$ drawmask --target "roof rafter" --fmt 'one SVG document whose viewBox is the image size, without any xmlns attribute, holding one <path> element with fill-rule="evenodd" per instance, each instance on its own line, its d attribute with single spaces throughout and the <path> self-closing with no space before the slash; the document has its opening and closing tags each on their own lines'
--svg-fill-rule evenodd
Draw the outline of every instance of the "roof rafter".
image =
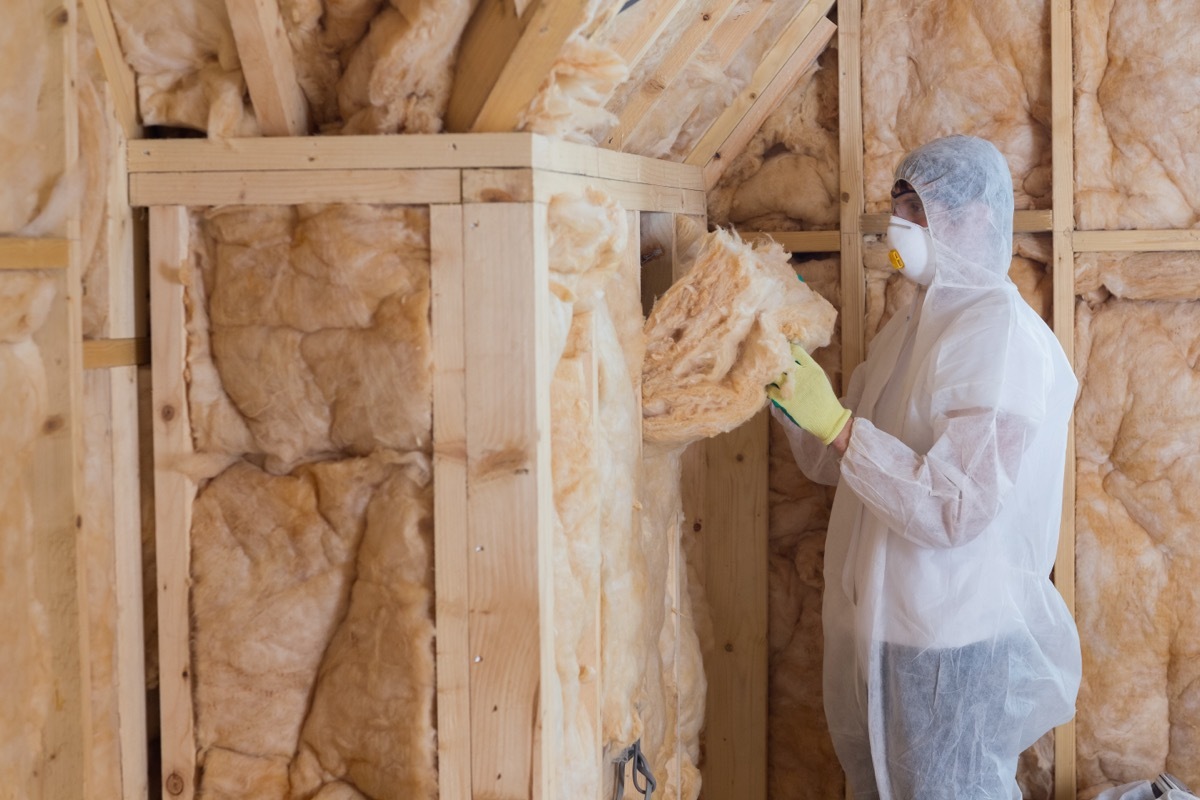
<svg viewBox="0 0 1200 800">
<path fill-rule="evenodd" d="M 713 187 L 733 159 L 742 152 L 766 119 L 804 72 L 826 47 L 837 27 L 825 17 L 834 0 L 811 0 L 793 19 L 764 57 L 746 87 L 709 127 L 686 158 L 685 163 L 704 166 L 706 186 Z"/>
<path fill-rule="evenodd" d="M 277 0 L 225 0 L 244 76 L 262 133 L 266 136 L 302 136 L 308 133 L 309 121 L 308 105 L 297 80 L 292 50 L 286 34 Z"/>
<path fill-rule="evenodd" d="M 550 72 L 568 37 L 586 23 L 588 12 L 586 0 L 528 0 L 521 14 L 513 4 L 513 0 L 481 0 L 466 27 L 461 41 L 453 85 L 445 117 L 446 130 L 453 132 L 497 132 L 515 130 L 520 113 L 525 110 Z"/>
</svg>

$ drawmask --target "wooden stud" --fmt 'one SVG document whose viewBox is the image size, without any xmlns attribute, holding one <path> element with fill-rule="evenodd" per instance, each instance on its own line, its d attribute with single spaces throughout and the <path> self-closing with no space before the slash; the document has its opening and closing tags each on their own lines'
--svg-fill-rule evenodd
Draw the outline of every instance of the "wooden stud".
<svg viewBox="0 0 1200 800">
<path fill-rule="evenodd" d="M 1074 363 L 1075 296 L 1074 279 L 1074 143 L 1073 120 L 1074 86 L 1070 0 L 1052 0 L 1050 10 L 1051 23 L 1052 139 L 1053 265 L 1053 327 L 1070 363 Z M 1073 422 L 1068 436 L 1064 478 L 1063 507 L 1058 550 L 1054 573 L 1056 585 L 1073 617 L 1075 613 L 1075 450 L 1074 427 Z M 1075 723 L 1073 719 L 1055 728 L 1054 800 L 1074 800 L 1076 793 L 1076 738 Z"/>
<path fill-rule="evenodd" d="M 864 154 L 863 141 L 861 81 L 861 0 L 838 0 L 839 102 L 839 131 L 841 223 L 841 285 L 842 305 L 840 317 L 841 328 L 843 384 L 847 384 L 853 371 L 865 358 L 865 282 L 860 221 L 864 206 L 863 167 Z"/>
<path fill-rule="evenodd" d="M 110 8 L 106 0 L 82 0 L 81 4 L 96 44 L 98 54 L 115 110 L 115 116 L 126 137 L 133 138 L 140 135 L 141 131 L 138 112 L 136 82 L 134 72 L 124 58 Z"/>
<path fill-rule="evenodd" d="M 772 48 L 767 52 L 747 85 L 709 127 L 686 158 L 684 162 L 704 167 L 706 186 L 710 188 L 716 185 L 724 171 L 745 148 L 770 114 L 828 44 L 837 27 L 825 17 L 833 0 L 813 0 L 802 9 L 782 33 Z"/>
<path fill-rule="evenodd" d="M 66 269 L 69 264 L 69 241 L 65 239 L 36 239 L 13 237 L 0 237 L 0 270 L 59 269 Z"/>
<path fill-rule="evenodd" d="M 189 218 L 183 206 L 163 206 L 150 209 L 152 364 L 156 547 L 158 596 L 160 687 L 163 797 L 169 800 L 191 800 L 195 794 L 196 758 L 190 652 L 190 541 L 192 509 L 196 485 L 176 466 L 193 451 L 186 383 L 187 336 L 185 327 L 183 274 L 189 258 Z"/>
<path fill-rule="evenodd" d="M 464 580 L 468 569 L 468 526 L 465 389 L 463 218 L 462 206 L 450 205 L 430 208 L 430 240 L 432 293 L 431 322 L 434 351 L 433 398 L 434 498 L 437 533 L 435 537 L 436 629 L 439 799 L 444 800 L 467 800 L 471 799 L 470 662 L 468 631 L 468 588 Z"/>
<path fill-rule="evenodd" d="M 466 28 L 460 42 L 455 78 L 445 117 L 446 130 L 454 132 L 514 131 L 521 114 L 529 106 L 569 37 L 587 21 L 589 4 L 584 0 L 534 0 L 519 14 L 507 0 L 481 0 Z"/>
<path fill-rule="evenodd" d="M 737 0 L 707 0 L 688 17 L 681 18 L 686 29 L 651 73 L 627 99 L 621 109 L 608 108 L 618 114 L 618 121 L 605 138 L 602 146 L 616 150 L 622 150 L 639 125 L 651 114 L 653 107 L 735 6 Z"/>
<path fill-rule="evenodd" d="M 209 206 L 227 204 L 246 204 L 285 205 L 313 202 L 328 203 L 389 203 L 404 204 L 457 203 L 461 197 L 459 171 L 448 169 L 423 170 L 332 170 L 317 172 L 306 171 L 146 173 L 130 175 L 130 200 L 136 206 L 184 205 L 189 206 Z"/>
<path fill-rule="evenodd" d="M 308 133 L 309 123 L 308 105 L 297 79 L 293 56 L 277 0 L 224 0 L 246 83 L 260 128 L 264 136 L 302 136 Z"/>
<path fill-rule="evenodd" d="M 548 261 L 546 207 L 538 203 L 472 204 L 463 206 L 464 257 L 465 383 L 466 408 L 468 556 L 472 795 L 500 798 L 557 798 L 555 763 L 549 750 L 555 740 L 540 733 L 560 729 L 561 700 L 552 689 L 554 662 L 552 538 L 553 501 L 549 445 Z"/>
</svg>

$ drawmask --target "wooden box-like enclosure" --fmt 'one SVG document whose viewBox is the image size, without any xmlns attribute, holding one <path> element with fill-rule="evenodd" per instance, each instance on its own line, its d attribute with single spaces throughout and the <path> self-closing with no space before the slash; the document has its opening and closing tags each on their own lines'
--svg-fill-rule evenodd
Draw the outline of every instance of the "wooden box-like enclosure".
<svg viewBox="0 0 1200 800">
<path fill-rule="evenodd" d="M 428 205 L 431 289 L 438 770 L 441 798 L 561 797 L 548 722 L 562 715 L 544 677 L 554 668 L 550 383 L 552 367 L 547 354 L 548 202 L 555 195 L 595 187 L 620 203 L 631 225 L 627 261 L 637 276 L 645 309 L 677 277 L 675 216 L 705 217 L 704 177 L 701 168 L 560 142 L 529 134 L 462 135 L 131 142 L 129 156 L 131 202 L 150 207 L 150 266 L 163 785 L 167 797 L 192 798 L 197 786 L 189 604 L 192 510 L 197 484 L 177 467 L 194 449 L 188 402 L 184 266 L 190 255 L 189 207 L 322 203 Z M 684 464 L 684 524 L 705 532 L 707 588 L 718 646 L 705 662 L 708 684 L 706 797 L 766 790 L 766 421 L 763 415 L 731 434 L 692 447 Z M 594 662 L 583 681 L 583 704 L 600 705 L 600 603 L 596 602 L 586 624 L 594 633 Z M 685 565 L 677 527 L 668 560 L 675 587 Z M 596 724 L 593 745 L 597 769 L 605 770 L 602 733 Z M 676 596 L 674 624 L 688 613 L 689 598 Z"/>
</svg>

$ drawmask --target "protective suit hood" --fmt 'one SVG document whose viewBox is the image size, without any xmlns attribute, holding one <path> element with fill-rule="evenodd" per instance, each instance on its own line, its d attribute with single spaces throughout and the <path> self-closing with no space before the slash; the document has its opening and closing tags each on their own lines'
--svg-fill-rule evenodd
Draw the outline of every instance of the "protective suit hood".
<svg viewBox="0 0 1200 800">
<path fill-rule="evenodd" d="M 930 142 L 910 152 L 895 171 L 895 180 L 904 180 L 911 184 L 924 205 L 936 254 L 934 286 L 986 288 L 1006 283 L 1012 252 L 1013 193 L 1010 171 L 1002 154 L 988 141 L 975 137 L 955 135 Z"/>
</svg>

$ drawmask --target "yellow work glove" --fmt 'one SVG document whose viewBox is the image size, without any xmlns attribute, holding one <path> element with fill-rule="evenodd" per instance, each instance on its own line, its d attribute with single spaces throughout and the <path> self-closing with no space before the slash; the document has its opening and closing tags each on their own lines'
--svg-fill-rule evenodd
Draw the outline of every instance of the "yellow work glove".
<svg viewBox="0 0 1200 800">
<path fill-rule="evenodd" d="M 798 426 L 818 437 L 827 446 L 836 439 L 850 418 L 851 412 L 841 405 L 823 370 L 800 345 L 792 344 L 791 351 L 796 366 L 782 375 L 776 384 L 771 384 L 767 389 L 768 396 L 773 404 L 779 408 Z"/>
</svg>

